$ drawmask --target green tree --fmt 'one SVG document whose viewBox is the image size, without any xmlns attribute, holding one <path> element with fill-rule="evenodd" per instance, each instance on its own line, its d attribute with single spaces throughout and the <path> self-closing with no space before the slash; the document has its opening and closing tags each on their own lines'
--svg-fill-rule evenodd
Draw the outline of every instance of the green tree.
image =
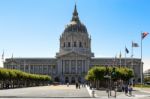
<svg viewBox="0 0 150 99">
<path fill-rule="evenodd" d="M 10 85 L 12 87 L 16 86 L 14 87 L 25 87 L 29 86 L 42 85 L 47 85 L 48 83 L 51 79 L 51 77 L 47 75 L 43 75 L 31 74 L 17 70 L 12 69 L 14 70 L 8 69 L 0 68 L 0 84 L 1 82 L 0 86 L 1 84 L 0 88 L 4 88 L 8 87 L 9 89 Z"/>
</svg>

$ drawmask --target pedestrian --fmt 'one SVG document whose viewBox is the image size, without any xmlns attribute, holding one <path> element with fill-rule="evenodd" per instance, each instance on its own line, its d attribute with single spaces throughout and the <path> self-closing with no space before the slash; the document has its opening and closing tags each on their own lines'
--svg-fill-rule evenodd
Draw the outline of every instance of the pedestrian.
<svg viewBox="0 0 150 99">
<path fill-rule="evenodd" d="M 78 83 L 76 81 L 76 89 L 78 89 Z"/>
<path fill-rule="evenodd" d="M 69 87 L 69 81 L 67 84 L 67 87 Z"/>
<path fill-rule="evenodd" d="M 132 85 L 129 85 L 128 91 L 129 89 L 129 95 L 132 96 L 132 92 L 133 88 L 132 90 Z"/>
<path fill-rule="evenodd" d="M 83 86 L 85 87 L 86 84 L 84 82 Z"/>
<path fill-rule="evenodd" d="M 92 89 L 92 84 L 90 82 L 89 86 L 90 84 L 90 89 Z"/>
<path fill-rule="evenodd" d="M 125 95 L 129 94 L 128 93 L 128 85 L 125 85 Z"/>
<path fill-rule="evenodd" d="M 124 83 L 122 86 L 122 92 L 124 92 L 125 88 Z"/>
<path fill-rule="evenodd" d="M 80 83 L 78 83 L 78 86 L 80 90 Z"/>
</svg>

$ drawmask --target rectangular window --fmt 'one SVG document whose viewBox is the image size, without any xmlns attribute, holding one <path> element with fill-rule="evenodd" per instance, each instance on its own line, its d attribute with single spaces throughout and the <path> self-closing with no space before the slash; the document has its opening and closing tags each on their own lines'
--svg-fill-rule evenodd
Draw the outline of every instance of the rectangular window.
<svg viewBox="0 0 150 99">
<path fill-rule="evenodd" d="M 76 42 L 74 42 L 74 47 L 76 47 Z"/>
<path fill-rule="evenodd" d="M 80 41 L 79 43 L 79 47 L 82 47 L 82 43 Z"/>
<path fill-rule="evenodd" d="M 64 43 L 64 48 L 65 46 L 65 41 Z"/>
<path fill-rule="evenodd" d="M 70 47 L 70 42 L 68 42 L 68 47 Z"/>
</svg>

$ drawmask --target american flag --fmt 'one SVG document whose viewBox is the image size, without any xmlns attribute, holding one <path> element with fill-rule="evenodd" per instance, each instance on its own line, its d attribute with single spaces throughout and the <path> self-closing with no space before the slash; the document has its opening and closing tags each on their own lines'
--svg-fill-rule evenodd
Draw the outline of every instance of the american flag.
<svg viewBox="0 0 150 99">
<path fill-rule="evenodd" d="M 150 33 L 146 32 L 143 32 L 141 38 L 142 36 L 142 40 L 143 39 Z"/>
</svg>

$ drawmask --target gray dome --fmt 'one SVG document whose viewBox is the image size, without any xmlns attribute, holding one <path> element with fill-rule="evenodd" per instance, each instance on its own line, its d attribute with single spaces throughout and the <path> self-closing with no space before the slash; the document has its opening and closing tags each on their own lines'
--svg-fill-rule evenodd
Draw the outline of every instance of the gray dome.
<svg viewBox="0 0 150 99">
<path fill-rule="evenodd" d="M 64 31 L 65 32 L 78 32 L 81 33 L 79 32 L 83 33 L 87 33 L 87 29 L 85 25 L 81 23 L 79 19 L 78 14 L 76 7 L 76 4 L 74 10 L 73 14 L 72 19 L 70 23 L 70 24 L 67 25 Z"/>
<path fill-rule="evenodd" d="M 67 25 L 64 31 L 65 32 L 76 32 L 87 33 L 87 29 L 85 25 L 81 23 L 74 21 L 73 21 L 68 25 Z"/>
</svg>

